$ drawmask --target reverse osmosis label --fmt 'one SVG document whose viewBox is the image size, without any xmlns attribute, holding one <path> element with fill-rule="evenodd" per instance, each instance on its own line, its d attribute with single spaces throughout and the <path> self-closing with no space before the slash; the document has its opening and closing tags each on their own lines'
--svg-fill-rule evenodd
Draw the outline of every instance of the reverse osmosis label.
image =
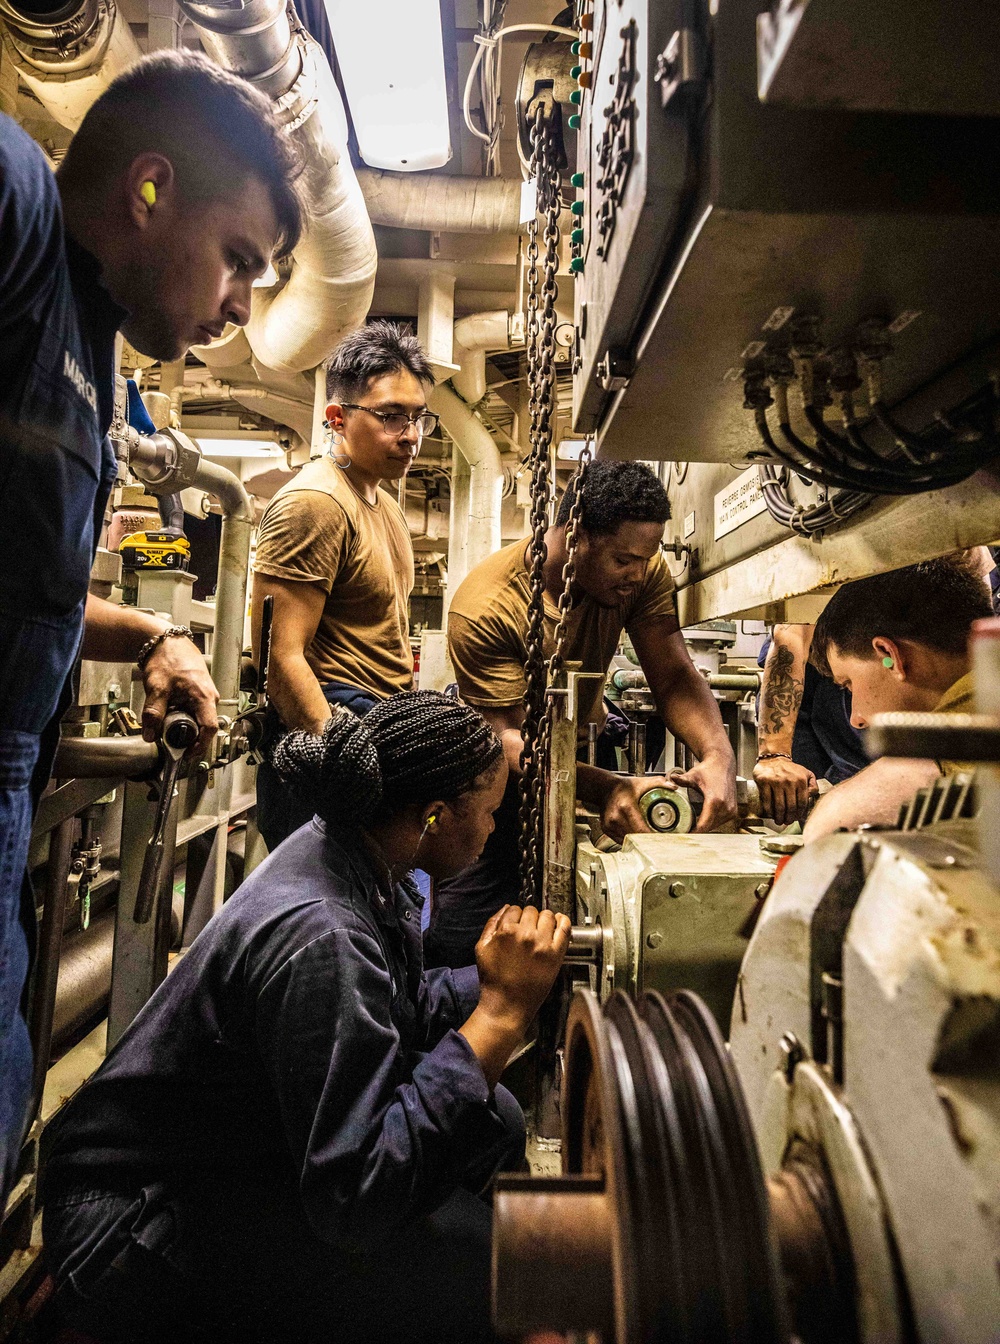
<svg viewBox="0 0 1000 1344">
<path fill-rule="evenodd" d="M 714 497 L 714 536 L 716 541 L 765 511 L 766 505 L 760 486 L 758 469 L 755 465 L 743 472 Z"/>
</svg>

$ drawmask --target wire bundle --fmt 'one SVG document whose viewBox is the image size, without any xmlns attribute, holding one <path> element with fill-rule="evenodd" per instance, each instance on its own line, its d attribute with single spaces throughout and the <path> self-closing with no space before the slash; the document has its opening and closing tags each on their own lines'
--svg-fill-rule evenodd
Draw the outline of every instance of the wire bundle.
<svg viewBox="0 0 1000 1344">
<path fill-rule="evenodd" d="M 804 417 L 815 435 L 813 444 L 802 439 L 791 427 L 788 397 L 789 377 L 783 372 L 767 381 L 760 377 L 748 379 L 744 406 L 753 410 L 758 434 L 770 457 L 813 483 L 837 492 L 808 509 L 791 504 L 782 472 L 770 463 L 761 467 L 761 487 L 769 510 L 778 522 L 809 536 L 856 513 L 878 495 L 907 495 L 945 488 L 962 482 L 1000 454 L 1000 442 L 994 426 L 998 398 L 990 386 L 969 399 L 949 417 L 939 413 L 932 426 L 915 434 L 895 422 L 878 393 L 877 370 L 868 369 L 870 412 L 864 424 L 855 415 L 852 392 L 858 380 L 843 384 L 837 394 L 843 432 L 835 431 L 826 421 L 822 407 L 830 401 L 824 390 L 817 394 L 813 361 L 800 358 L 798 362 Z M 872 424 L 891 440 L 887 451 L 880 450 L 866 435 Z M 768 408 L 776 406 L 779 441 L 769 423 Z"/>
</svg>

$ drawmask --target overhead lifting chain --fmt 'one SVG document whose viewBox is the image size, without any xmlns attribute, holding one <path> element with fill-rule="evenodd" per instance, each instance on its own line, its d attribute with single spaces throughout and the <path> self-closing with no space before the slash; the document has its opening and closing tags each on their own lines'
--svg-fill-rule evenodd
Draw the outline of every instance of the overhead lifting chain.
<svg viewBox="0 0 1000 1344">
<path fill-rule="evenodd" d="M 546 536 L 553 483 L 550 477 L 550 459 L 556 410 L 555 331 L 560 232 L 561 180 L 551 115 L 541 103 L 536 109 L 531 131 L 530 173 L 537 190 L 536 214 L 528 226 L 526 289 L 526 338 L 530 425 L 531 502 L 530 591 L 527 619 L 525 679 L 519 814 L 521 850 L 520 883 L 522 904 L 544 905 L 544 798 L 551 729 L 551 701 L 546 691 L 562 668 L 575 569 L 575 555 L 582 504 L 582 484 L 590 458 L 589 445 L 580 460 L 575 496 L 567 532 L 567 554 L 551 656 L 547 664 L 544 649 L 544 569 L 547 557 Z M 543 217 L 544 258 L 539 272 L 539 215 Z"/>
</svg>

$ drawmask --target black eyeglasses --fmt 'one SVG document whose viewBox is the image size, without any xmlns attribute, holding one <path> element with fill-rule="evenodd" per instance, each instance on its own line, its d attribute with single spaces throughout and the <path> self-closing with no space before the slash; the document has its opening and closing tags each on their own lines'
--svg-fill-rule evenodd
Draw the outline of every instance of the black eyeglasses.
<svg viewBox="0 0 1000 1344">
<path fill-rule="evenodd" d="M 379 419 L 387 433 L 394 436 L 402 435 L 411 423 L 415 425 L 421 438 L 432 434 L 438 426 L 440 416 L 427 410 L 413 417 L 403 412 L 389 412 L 354 403 L 340 403 L 344 409 L 360 409 Z"/>
</svg>

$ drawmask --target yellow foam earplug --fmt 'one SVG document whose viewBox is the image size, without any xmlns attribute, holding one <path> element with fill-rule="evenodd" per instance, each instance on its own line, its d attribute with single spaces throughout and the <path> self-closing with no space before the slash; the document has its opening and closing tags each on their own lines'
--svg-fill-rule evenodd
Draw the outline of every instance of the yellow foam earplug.
<svg viewBox="0 0 1000 1344">
<path fill-rule="evenodd" d="M 140 194 L 147 205 L 151 207 L 156 203 L 156 191 L 155 184 L 148 180 L 143 182 L 140 188 Z"/>
</svg>

